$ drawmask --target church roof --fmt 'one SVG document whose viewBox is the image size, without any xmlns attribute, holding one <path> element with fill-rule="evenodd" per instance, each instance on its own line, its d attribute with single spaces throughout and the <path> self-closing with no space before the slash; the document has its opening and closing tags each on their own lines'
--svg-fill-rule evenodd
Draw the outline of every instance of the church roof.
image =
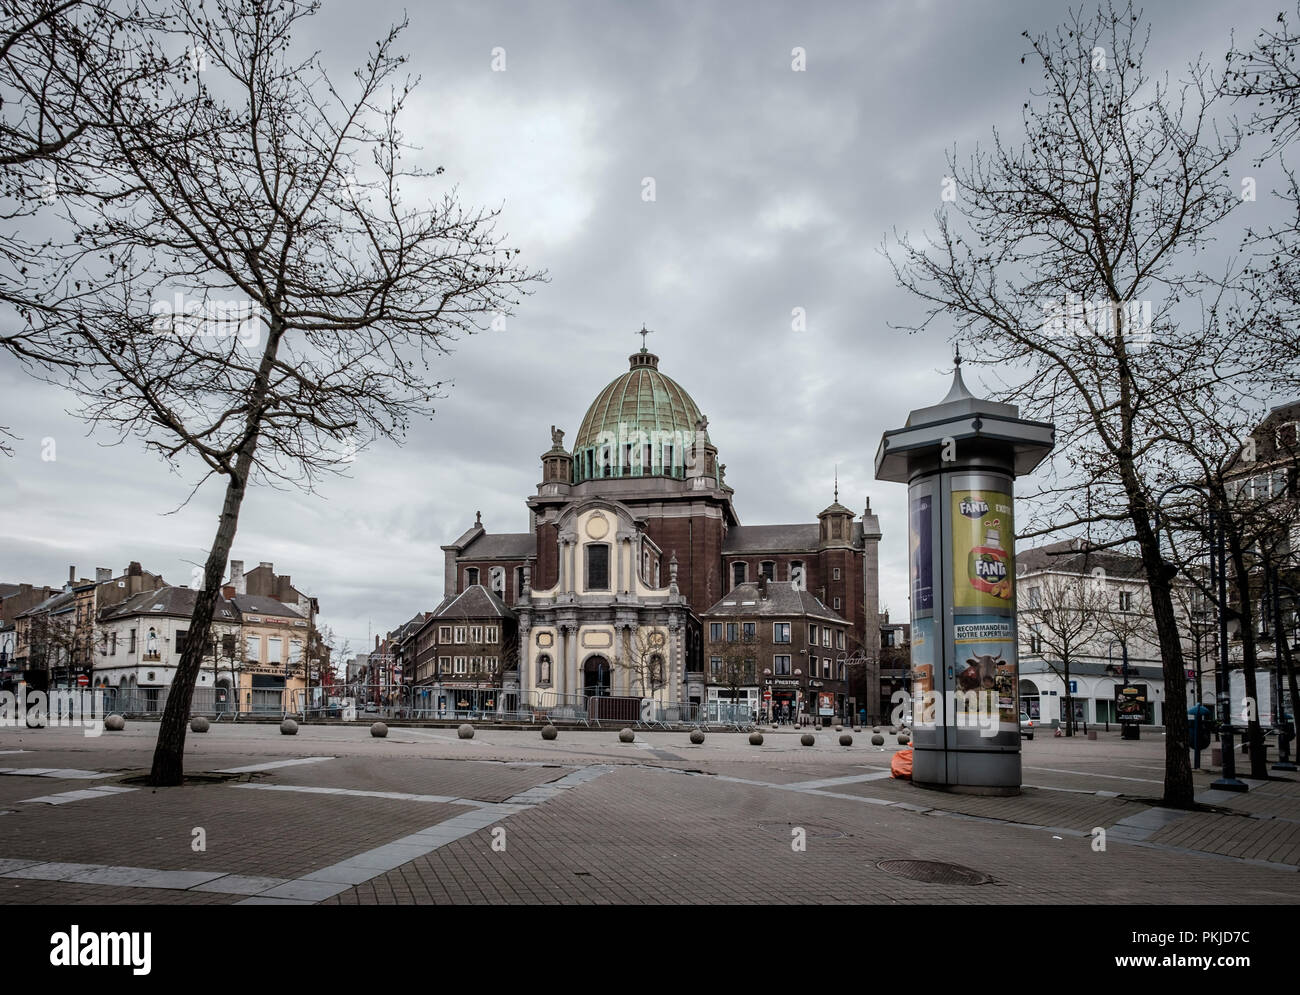
<svg viewBox="0 0 1300 995">
<path fill-rule="evenodd" d="M 536 556 L 536 537 L 531 533 L 480 534 L 461 550 L 461 559 L 490 559 L 494 558 L 513 559 L 522 559 Z"/>
<path fill-rule="evenodd" d="M 815 552 L 819 545 L 819 524 L 804 524 L 734 526 L 728 530 L 723 545 L 723 555 L 768 552 Z M 856 548 L 862 544 L 862 522 L 854 522 L 850 537 L 852 543 Z M 853 514 L 847 508 L 844 513 Z"/>
<path fill-rule="evenodd" d="M 701 417 L 699 408 L 689 394 L 672 379 L 659 372 L 657 356 L 643 349 L 630 357 L 630 369 L 605 387 L 592 403 L 582 421 L 574 442 L 574 454 L 583 449 L 600 445 L 602 433 L 610 433 L 614 439 L 625 439 L 629 433 L 638 430 L 647 434 L 647 442 L 652 440 L 654 432 L 677 433 L 678 445 L 687 446 L 694 442 Z"/>
</svg>

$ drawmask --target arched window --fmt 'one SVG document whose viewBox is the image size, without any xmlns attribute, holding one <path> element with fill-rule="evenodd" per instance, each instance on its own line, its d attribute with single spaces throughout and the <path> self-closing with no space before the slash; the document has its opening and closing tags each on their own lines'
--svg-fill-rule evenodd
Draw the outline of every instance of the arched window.
<svg viewBox="0 0 1300 995">
<path fill-rule="evenodd" d="M 804 571 L 804 562 L 795 560 L 790 563 L 789 574 L 789 578 L 793 587 L 797 590 L 806 590 L 805 576 Z"/>
<path fill-rule="evenodd" d="M 665 682 L 664 677 L 664 661 L 662 655 L 656 653 L 651 656 L 649 664 L 649 676 L 652 687 L 657 689 L 663 686 Z"/>
<path fill-rule="evenodd" d="M 548 654 L 542 654 L 537 659 L 537 683 L 539 686 L 544 685 L 550 685 L 552 682 L 551 660 Z"/>
<path fill-rule="evenodd" d="M 609 590 L 610 586 L 609 575 L 609 545 L 601 543 L 587 543 L 586 548 L 586 590 Z"/>
</svg>

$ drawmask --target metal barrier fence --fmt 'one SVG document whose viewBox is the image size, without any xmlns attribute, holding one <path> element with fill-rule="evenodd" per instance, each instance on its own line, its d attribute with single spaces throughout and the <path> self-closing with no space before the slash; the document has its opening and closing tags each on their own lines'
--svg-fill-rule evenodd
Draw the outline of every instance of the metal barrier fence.
<svg viewBox="0 0 1300 995">
<path fill-rule="evenodd" d="M 535 716 L 535 721 L 556 724 L 573 724 L 596 728 L 614 724 L 647 728 L 675 728 L 685 726 L 724 728 L 747 730 L 753 728 L 752 715 L 748 709 L 736 709 L 734 714 L 726 714 L 710 720 L 702 703 L 663 701 L 635 696 L 564 694 L 547 690 L 533 689 L 523 694 L 525 708 Z"/>
<path fill-rule="evenodd" d="M 711 719 L 704 705 L 693 702 L 666 702 L 637 696 L 564 694 L 544 689 L 505 691 L 494 688 L 430 688 L 393 685 L 342 685 L 331 688 L 282 689 L 199 687 L 194 690 L 189 714 L 229 721 L 256 717 L 351 720 L 360 722 L 391 719 L 490 723 L 549 724 L 598 728 L 630 726 L 650 729 L 692 727 L 748 730 L 753 728 L 751 710 L 739 706 L 717 709 Z M 130 716 L 157 717 L 165 710 L 170 688 L 92 688 L 103 695 L 104 714 L 119 713 Z"/>
<path fill-rule="evenodd" d="M 241 717 L 260 717 L 280 718 L 300 712 L 299 703 L 301 692 L 278 689 L 246 688 L 240 689 L 196 687 L 191 695 L 190 716 L 204 716 L 217 721 L 235 721 Z M 103 706 L 106 714 L 118 713 L 129 716 L 159 717 L 165 709 L 170 692 L 170 687 L 148 688 L 105 688 L 91 689 L 103 694 Z"/>
</svg>

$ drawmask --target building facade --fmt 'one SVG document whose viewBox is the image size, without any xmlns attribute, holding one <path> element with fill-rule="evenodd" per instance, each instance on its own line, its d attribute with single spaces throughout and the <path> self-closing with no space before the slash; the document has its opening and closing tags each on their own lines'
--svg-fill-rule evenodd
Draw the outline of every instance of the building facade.
<svg viewBox="0 0 1300 995">
<path fill-rule="evenodd" d="M 471 716 L 500 711 L 515 711 L 518 707 L 518 634 L 516 617 L 500 598 L 480 584 L 447 599 L 415 625 L 405 641 L 411 647 L 404 653 L 412 672 L 412 704 L 419 714 L 436 717 Z"/>
<path fill-rule="evenodd" d="M 711 721 L 748 720 L 753 717 L 800 724 L 807 717 L 815 721 L 844 721 L 850 710 L 847 698 L 848 680 L 849 623 L 813 595 L 789 582 L 770 582 L 762 574 L 756 583 L 741 583 L 703 615 L 707 668 L 706 717 Z"/>
<path fill-rule="evenodd" d="M 1069 540 L 1022 551 L 1017 554 L 1017 599 L 1021 709 L 1037 723 L 1052 724 L 1064 722 L 1072 706 L 1076 723 L 1116 723 L 1115 690 L 1126 682 L 1147 685 L 1146 724 L 1163 724 L 1166 688 L 1158 636 L 1150 610 L 1144 569 L 1140 557 L 1093 547 L 1080 540 Z M 1183 643 L 1188 704 L 1201 699 L 1213 704 L 1215 678 L 1213 620 L 1193 586 L 1185 580 L 1176 581 L 1174 602 Z"/>
<path fill-rule="evenodd" d="M 710 695 L 701 617 L 738 586 L 763 581 L 811 594 L 846 624 L 846 643 L 873 660 L 879 653 L 878 578 L 879 524 L 868 503 L 860 518 L 836 500 L 811 522 L 787 525 L 742 525 L 705 419 L 691 395 L 659 370 L 659 358 L 645 348 L 629 357 L 629 368 L 600 391 L 582 419 L 572 447 L 564 446 L 564 432 L 552 426 L 551 448 L 541 455 L 541 481 L 527 502 L 529 531 L 490 535 L 479 516 L 465 533 L 444 548 L 444 594 L 451 599 L 481 584 L 518 622 L 518 665 L 514 677 L 521 704 L 582 704 L 592 698 L 650 699 L 666 710 L 702 708 Z"/>
</svg>

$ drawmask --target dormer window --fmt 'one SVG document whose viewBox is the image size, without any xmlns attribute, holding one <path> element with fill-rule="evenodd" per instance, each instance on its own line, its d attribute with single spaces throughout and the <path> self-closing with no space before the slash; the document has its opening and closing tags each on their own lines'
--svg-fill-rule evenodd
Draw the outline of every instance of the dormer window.
<svg viewBox="0 0 1300 995">
<path fill-rule="evenodd" d="M 465 570 L 466 586 L 474 586 L 479 584 L 479 569 L 474 567 L 470 567 Z"/>
</svg>

